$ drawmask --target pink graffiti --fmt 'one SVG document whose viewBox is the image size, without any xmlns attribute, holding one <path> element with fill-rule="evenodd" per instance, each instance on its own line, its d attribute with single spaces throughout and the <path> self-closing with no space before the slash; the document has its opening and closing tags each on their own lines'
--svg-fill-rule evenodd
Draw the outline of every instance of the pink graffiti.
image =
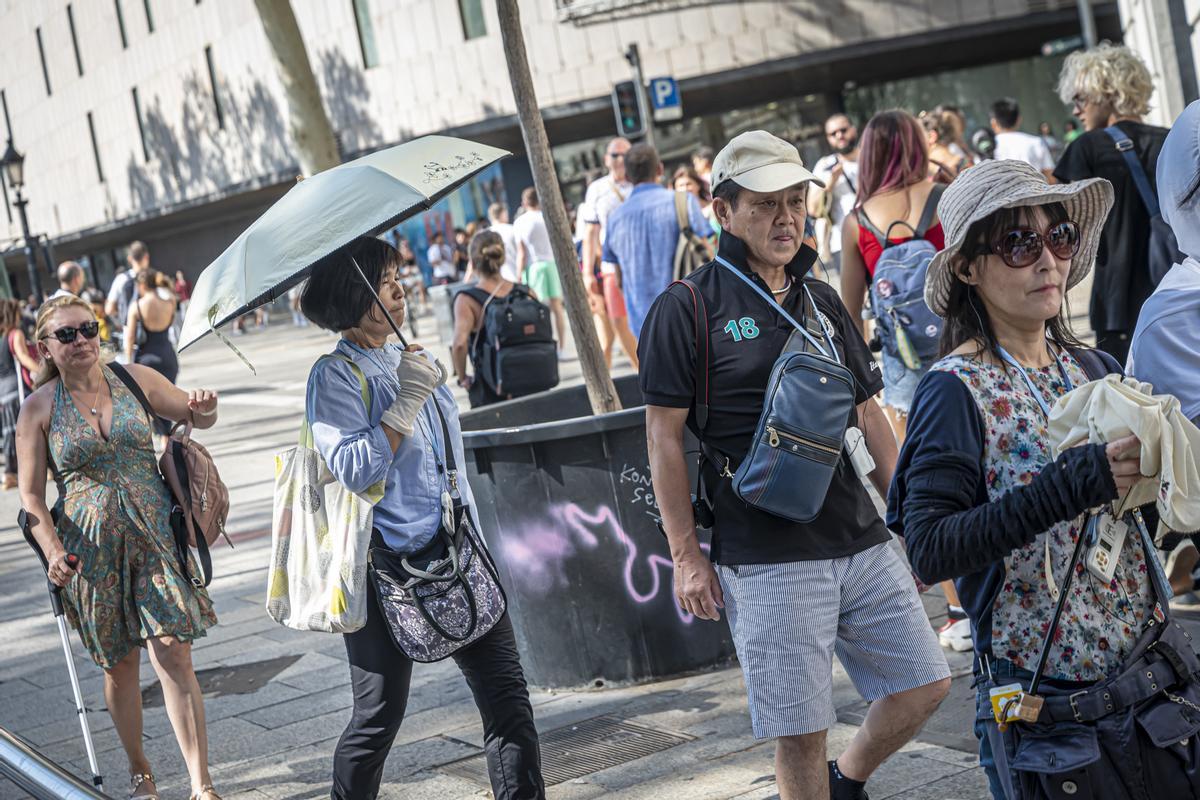
<svg viewBox="0 0 1200 800">
<path fill-rule="evenodd" d="M 549 515 L 559 524 L 526 526 L 521 536 L 505 536 L 503 547 L 505 557 L 512 563 L 522 565 L 521 580 L 534 592 L 545 593 L 556 587 L 567 587 L 568 581 L 563 570 L 564 562 L 582 550 L 593 550 L 601 544 L 596 532 L 604 530 L 625 549 L 624 588 L 628 596 L 639 605 L 649 603 L 658 597 L 663 585 L 660 568 L 670 574 L 674 567 L 670 559 L 652 553 L 641 559 L 650 574 L 649 586 L 641 590 L 634 574 L 639 571 L 638 547 L 627 534 L 613 510 L 606 506 L 600 506 L 591 514 L 572 502 L 551 507 Z M 695 617 L 672 602 L 676 612 L 683 624 L 691 624 Z M 702 549 L 707 552 L 708 544 L 701 544 Z M 672 580 L 667 577 L 668 591 Z"/>
</svg>

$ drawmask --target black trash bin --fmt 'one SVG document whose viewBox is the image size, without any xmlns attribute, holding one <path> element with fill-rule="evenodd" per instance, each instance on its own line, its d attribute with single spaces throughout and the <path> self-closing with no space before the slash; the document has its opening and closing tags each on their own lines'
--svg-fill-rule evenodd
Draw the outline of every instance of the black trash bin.
<svg viewBox="0 0 1200 800">
<path fill-rule="evenodd" d="M 644 408 L 634 375 L 616 381 L 625 410 L 593 417 L 583 386 L 554 390 L 473 410 L 462 415 L 468 476 L 478 503 L 484 537 L 496 560 L 506 589 L 526 677 L 535 686 L 565 688 L 652 680 L 729 663 L 734 651 L 727 623 L 698 620 L 680 610 L 673 597 L 673 570 L 666 541 L 655 526 L 658 518 L 646 452 Z"/>
</svg>

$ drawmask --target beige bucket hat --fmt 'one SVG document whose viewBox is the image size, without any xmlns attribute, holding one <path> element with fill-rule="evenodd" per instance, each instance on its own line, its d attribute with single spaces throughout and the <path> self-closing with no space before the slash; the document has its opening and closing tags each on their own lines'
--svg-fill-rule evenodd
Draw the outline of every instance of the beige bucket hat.
<svg viewBox="0 0 1200 800">
<path fill-rule="evenodd" d="M 926 303 L 934 313 L 945 318 L 952 283 L 955 279 L 950 270 L 952 257 L 958 253 L 972 224 L 1001 209 L 1041 205 L 1056 202 L 1064 204 L 1068 215 L 1080 228 L 1080 249 L 1072 261 L 1068 278 L 1068 289 L 1079 283 L 1093 268 L 1103 226 L 1113 204 L 1113 186 L 1105 179 L 1095 178 L 1067 184 L 1048 184 L 1044 175 L 1026 162 L 1014 160 L 987 160 L 962 172 L 945 191 L 938 204 L 938 214 L 945 236 L 945 247 L 934 256 L 927 271 L 924 294 Z"/>
</svg>

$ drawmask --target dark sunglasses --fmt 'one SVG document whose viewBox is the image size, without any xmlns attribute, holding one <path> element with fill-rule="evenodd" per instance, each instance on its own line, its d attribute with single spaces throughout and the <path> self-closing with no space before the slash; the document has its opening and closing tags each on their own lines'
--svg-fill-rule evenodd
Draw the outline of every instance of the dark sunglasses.
<svg viewBox="0 0 1200 800">
<path fill-rule="evenodd" d="M 1036 263 L 1040 258 L 1044 248 L 1048 248 L 1053 255 L 1062 260 L 1069 260 L 1078 253 L 1081 241 L 1079 227 L 1075 222 L 1068 220 L 1051 225 L 1045 233 L 1041 233 L 1031 228 L 1023 227 L 1014 228 L 1003 232 L 993 239 L 991 245 L 982 247 L 976 255 L 997 254 L 1010 268 L 1024 268 Z"/>
<path fill-rule="evenodd" d="M 54 337 L 61 343 L 68 344 L 74 343 L 80 333 L 87 339 L 94 339 L 98 336 L 99 330 L 99 324 L 96 320 L 90 322 L 86 322 L 77 327 L 62 327 L 43 337 L 43 339 Z"/>
</svg>

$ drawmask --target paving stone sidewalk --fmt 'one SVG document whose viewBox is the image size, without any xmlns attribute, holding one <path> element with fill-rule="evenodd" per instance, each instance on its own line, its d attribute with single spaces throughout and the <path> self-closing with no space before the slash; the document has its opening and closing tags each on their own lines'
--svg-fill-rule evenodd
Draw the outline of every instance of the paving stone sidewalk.
<svg viewBox="0 0 1200 800">
<path fill-rule="evenodd" d="M 332 749 L 350 714 L 349 674 L 340 637 L 286 630 L 269 621 L 263 609 L 273 476 L 273 453 L 294 443 L 303 406 L 303 387 L 309 365 L 334 339 L 314 329 L 297 330 L 278 322 L 266 332 L 248 334 L 235 342 L 259 369 L 255 377 L 217 341 L 205 342 L 182 356 L 181 385 L 217 388 L 223 394 L 220 426 L 203 436 L 233 493 L 235 550 L 217 548 L 212 593 L 222 623 L 195 645 L 195 664 L 209 690 L 206 705 L 214 780 L 226 800 L 327 796 Z M 604 716 L 673 734 L 683 742 L 660 752 L 561 782 L 548 789 L 551 798 L 744 798 L 774 798 L 773 744 L 752 739 L 740 669 L 736 667 L 638 686 L 587 691 L 534 691 L 531 696 L 542 736 Z M 13 491 L 0 498 L 0 724 L 83 776 L 88 767 L 71 702 L 66 670 L 38 566 L 14 525 L 19 499 Z M 415 667 L 408 713 L 387 763 L 382 797 L 447 800 L 490 796 L 481 771 L 464 761 L 482 752 L 479 718 L 466 686 L 452 662 Z M 986 798 L 986 783 L 975 762 L 967 657 L 954 656 L 954 691 L 925 732 L 882 767 L 868 786 L 872 798 Z M 124 796 L 125 759 L 104 705 L 101 674 L 75 640 L 76 658 L 102 768 L 112 796 Z M 141 675 L 147 698 L 144 737 L 165 798 L 187 796 L 185 769 L 147 664 Z M 839 667 L 833 689 L 841 721 L 830 733 L 830 751 L 837 752 L 853 735 L 866 708 Z M 562 765 L 571 754 L 547 747 L 547 764 Z M 12 784 L 0 779 L 0 799 L 23 796 Z M 931 624 L 938 624 L 943 603 L 930 595 Z M 578 380 L 577 364 L 564 364 L 564 381 Z"/>
</svg>

